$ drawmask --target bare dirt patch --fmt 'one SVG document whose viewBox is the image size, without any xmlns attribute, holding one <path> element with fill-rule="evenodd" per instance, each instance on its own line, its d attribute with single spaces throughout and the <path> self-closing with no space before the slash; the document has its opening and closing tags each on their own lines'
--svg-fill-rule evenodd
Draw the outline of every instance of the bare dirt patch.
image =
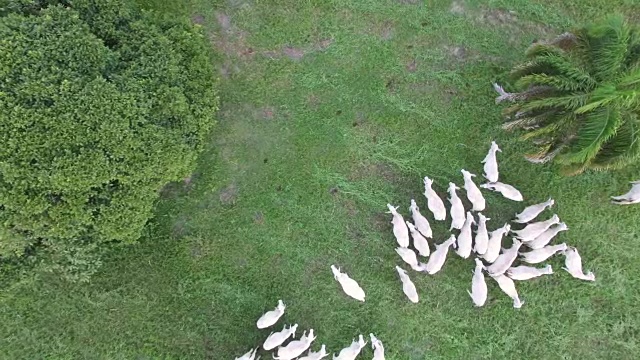
<svg viewBox="0 0 640 360">
<path fill-rule="evenodd" d="M 283 54 L 292 60 L 298 61 L 300 60 L 304 57 L 305 53 L 303 49 L 291 47 L 284 47 L 282 51 Z"/>
<path fill-rule="evenodd" d="M 226 31 L 230 30 L 231 26 L 231 21 L 230 17 L 226 14 L 222 12 L 216 12 L 215 16 L 219 26 L 224 30 Z"/>
<path fill-rule="evenodd" d="M 461 15 L 465 13 L 465 8 L 463 2 L 458 0 L 456 0 L 451 3 L 451 5 L 449 11 L 453 14 L 457 15 Z"/>
<path fill-rule="evenodd" d="M 502 25 L 515 24 L 518 20 L 517 16 L 515 12 L 504 9 L 489 9 L 482 12 L 480 16 L 481 21 L 495 26 Z"/>
<path fill-rule="evenodd" d="M 239 195 L 239 190 L 236 183 L 231 183 L 226 187 L 221 190 L 220 189 L 219 196 L 220 202 L 224 205 L 233 205 L 237 201 L 238 193 Z"/>
<path fill-rule="evenodd" d="M 416 59 L 412 59 L 406 66 L 406 70 L 411 73 L 413 73 L 417 71 L 417 63 Z"/>
<path fill-rule="evenodd" d="M 254 223 L 260 225 L 264 224 L 265 220 L 264 214 L 260 211 L 256 211 L 254 214 L 253 219 Z"/>
<path fill-rule="evenodd" d="M 199 14 L 195 14 L 191 16 L 191 20 L 193 24 L 202 25 L 205 23 L 205 19 L 203 15 Z"/>
<path fill-rule="evenodd" d="M 416 5 L 422 2 L 420 1 L 422 0 L 395 0 L 399 3 L 405 5 Z"/>
</svg>

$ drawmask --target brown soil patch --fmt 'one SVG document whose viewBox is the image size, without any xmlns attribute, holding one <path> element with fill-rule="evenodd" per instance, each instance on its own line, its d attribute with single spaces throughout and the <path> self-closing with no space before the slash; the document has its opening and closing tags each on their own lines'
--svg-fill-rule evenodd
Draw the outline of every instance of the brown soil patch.
<svg viewBox="0 0 640 360">
<path fill-rule="evenodd" d="M 193 24 L 202 25 L 205 23 L 205 19 L 203 15 L 197 14 L 195 14 L 191 16 L 191 20 Z"/>
<path fill-rule="evenodd" d="M 224 205 L 234 205 L 237 200 L 237 199 L 239 192 L 237 185 L 235 183 L 231 183 L 231 184 L 224 188 L 225 189 L 220 190 L 219 195 L 220 202 Z"/>
<path fill-rule="evenodd" d="M 480 16 L 480 20 L 484 22 L 495 26 L 500 25 L 511 24 L 515 24 L 518 20 L 517 16 L 515 12 L 504 9 L 490 9 L 483 12 Z"/>
<path fill-rule="evenodd" d="M 283 54 L 292 60 L 298 61 L 302 59 L 305 55 L 305 51 L 299 48 L 289 47 L 285 47 L 282 51 Z"/>
<path fill-rule="evenodd" d="M 264 224 L 265 219 L 264 214 L 260 211 L 258 211 L 254 213 L 253 220 L 256 224 L 260 225 Z"/>
<path fill-rule="evenodd" d="M 449 11 L 453 14 L 457 15 L 461 15 L 465 13 L 465 8 L 463 2 L 458 0 L 456 0 L 451 3 L 451 5 Z"/>
<path fill-rule="evenodd" d="M 226 31 L 230 29 L 231 27 L 231 21 L 230 17 L 226 14 L 222 12 L 216 12 L 215 16 L 219 26 L 224 30 Z"/>
<path fill-rule="evenodd" d="M 417 63 L 416 59 L 411 60 L 406 66 L 406 70 L 409 72 L 413 73 L 417 71 Z"/>
</svg>

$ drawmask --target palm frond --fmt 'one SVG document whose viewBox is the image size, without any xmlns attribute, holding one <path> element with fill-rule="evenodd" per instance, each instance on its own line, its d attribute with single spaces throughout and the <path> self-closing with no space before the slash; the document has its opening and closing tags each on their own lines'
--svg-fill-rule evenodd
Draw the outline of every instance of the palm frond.
<svg viewBox="0 0 640 360">
<path fill-rule="evenodd" d="M 618 169 L 637 161 L 640 156 L 640 132 L 637 115 L 633 113 L 627 113 L 623 115 L 624 121 L 617 131 L 616 135 L 603 144 L 600 151 L 589 165 L 589 167 L 595 170 L 605 170 Z"/>
<path fill-rule="evenodd" d="M 622 70 L 629 50 L 630 28 L 626 23 L 624 17 L 619 15 L 608 17 L 604 22 L 592 25 L 587 28 L 589 52 L 594 76 L 601 81 L 606 81 L 616 77 L 618 73 Z"/>
<path fill-rule="evenodd" d="M 547 89 L 555 89 L 565 91 L 577 91 L 581 90 L 584 91 L 588 89 L 592 84 L 581 81 L 577 81 L 576 79 L 562 75 L 535 74 L 531 74 L 522 77 L 516 82 L 516 86 L 520 88 L 525 88 L 529 86 L 536 86 L 545 85 Z"/>
<path fill-rule="evenodd" d="M 619 109 L 612 107 L 602 107 L 581 117 L 581 123 L 577 135 L 577 140 L 571 144 L 568 152 L 558 157 L 558 162 L 566 164 L 577 163 L 587 163 L 596 156 L 601 149 L 602 145 L 614 136 L 623 119 Z"/>
</svg>

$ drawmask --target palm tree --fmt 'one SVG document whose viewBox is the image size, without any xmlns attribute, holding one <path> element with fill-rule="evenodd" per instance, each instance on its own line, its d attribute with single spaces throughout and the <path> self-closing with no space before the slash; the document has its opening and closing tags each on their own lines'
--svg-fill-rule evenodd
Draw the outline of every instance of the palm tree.
<svg viewBox="0 0 640 360">
<path fill-rule="evenodd" d="M 523 139 L 531 139 L 539 148 L 539 152 L 525 156 L 530 162 L 543 163 L 553 160 L 560 165 L 566 174 L 576 174 L 588 169 L 600 170 L 617 169 L 629 165 L 638 159 L 640 154 L 640 135 L 638 131 L 640 123 L 640 29 L 630 24 L 621 16 L 612 16 L 602 22 L 580 28 L 572 32 L 562 34 L 552 41 L 535 43 L 526 52 L 528 61 L 514 68 L 512 74 L 518 93 L 505 93 L 499 85 L 493 84 L 500 95 L 495 102 L 507 100 L 515 103 L 504 111 L 507 118 L 503 129 L 524 129 Z"/>
</svg>

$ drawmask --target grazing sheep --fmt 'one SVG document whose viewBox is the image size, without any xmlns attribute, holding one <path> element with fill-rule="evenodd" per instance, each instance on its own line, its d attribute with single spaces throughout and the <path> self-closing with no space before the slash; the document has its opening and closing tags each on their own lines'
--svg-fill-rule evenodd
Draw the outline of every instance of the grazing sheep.
<svg viewBox="0 0 640 360">
<path fill-rule="evenodd" d="M 464 181 L 464 188 L 466 192 L 468 200 L 472 203 L 472 211 L 480 211 L 484 210 L 486 206 L 486 202 L 480 190 L 477 185 L 473 182 L 472 177 L 477 176 L 463 169 L 460 171 L 463 175 Z"/>
<path fill-rule="evenodd" d="M 502 152 L 495 141 L 492 141 L 491 146 L 488 153 L 481 163 L 484 163 L 484 172 L 483 176 L 491 183 L 497 182 L 499 178 L 499 174 L 497 161 L 496 156 L 496 152 Z"/>
<path fill-rule="evenodd" d="M 433 182 L 434 181 L 425 176 L 424 181 L 424 195 L 427 199 L 428 206 L 429 210 L 433 213 L 435 220 L 440 221 L 445 220 L 446 216 L 446 209 L 442 200 L 432 188 Z"/>
<path fill-rule="evenodd" d="M 626 193 L 622 195 L 618 196 L 612 196 L 611 198 L 613 204 L 626 205 L 640 203 L 640 180 L 630 182 L 632 185 L 631 189 Z"/>
<path fill-rule="evenodd" d="M 256 323 L 258 329 L 262 329 L 267 328 L 275 324 L 280 318 L 284 313 L 286 307 L 282 300 L 278 300 L 278 305 L 273 311 L 269 311 L 264 314 L 258 319 Z"/>
<path fill-rule="evenodd" d="M 403 261 L 410 265 L 413 270 L 418 271 L 424 271 L 425 269 L 423 263 L 419 263 L 417 257 L 416 253 L 411 249 L 407 248 L 397 247 L 396 251 Z"/>
<path fill-rule="evenodd" d="M 566 224 L 563 222 L 551 227 L 538 236 L 533 240 L 525 243 L 526 246 L 532 249 L 540 249 L 547 245 L 559 232 L 568 230 L 569 229 Z"/>
<path fill-rule="evenodd" d="M 551 265 L 548 265 L 542 268 L 537 268 L 528 266 L 520 265 L 522 266 L 513 267 L 509 268 L 506 273 L 511 279 L 520 281 L 527 280 L 538 277 L 544 275 L 553 274 L 553 270 Z"/>
<path fill-rule="evenodd" d="M 359 341 L 353 340 L 351 345 L 341 350 L 338 356 L 333 355 L 333 360 L 353 360 L 357 357 L 361 350 L 366 344 L 364 340 L 363 335 L 359 335 Z"/>
<path fill-rule="evenodd" d="M 448 253 L 449 247 L 456 241 L 456 237 L 453 235 L 447 240 L 441 244 L 435 244 L 436 249 L 431 255 L 427 263 L 426 268 L 427 273 L 432 275 L 440 271 L 444 264 Z"/>
<path fill-rule="evenodd" d="M 476 264 L 473 277 L 472 278 L 472 285 L 471 292 L 467 291 L 476 307 L 482 307 L 485 303 L 487 299 L 487 292 L 488 294 L 487 285 L 484 276 L 483 272 L 484 266 L 481 260 L 477 258 L 474 258 Z"/>
<path fill-rule="evenodd" d="M 535 264 L 540 263 L 546 260 L 555 254 L 555 253 L 560 252 L 567 250 L 567 245 L 564 243 L 552 246 L 547 246 L 541 249 L 537 249 L 526 253 L 520 253 L 523 261 L 531 264 Z"/>
<path fill-rule="evenodd" d="M 475 240 L 474 250 L 477 254 L 482 255 L 486 253 L 489 239 L 488 232 L 486 226 L 486 222 L 491 219 L 486 217 L 481 213 L 478 213 L 478 220 L 476 233 Z"/>
<path fill-rule="evenodd" d="M 450 182 L 449 184 L 448 191 L 450 196 L 449 201 L 451 203 L 451 207 L 450 212 L 452 220 L 450 230 L 454 229 L 461 229 L 464 224 L 465 220 L 465 211 L 464 206 L 462 202 L 455 191 L 460 189 L 455 184 Z"/>
<path fill-rule="evenodd" d="M 487 250 L 482 256 L 483 259 L 492 264 L 499 256 L 502 243 L 502 237 L 510 231 L 510 224 L 505 224 L 504 226 L 493 231 L 489 234 L 489 238 Z"/>
<path fill-rule="evenodd" d="M 365 293 L 364 291 L 355 280 L 351 279 L 346 273 L 342 273 L 339 268 L 337 268 L 333 265 L 331 265 L 331 269 L 335 279 L 339 282 L 344 292 L 349 296 L 357 300 L 364 302 L 365 300 Z"/>
<path fill-rule="evenodd" d="M 555 213 L 551 218 L 547 220 L 529 224 L 524 228 L 520 230 L 510 231 L 515 234 L 517 238 L 524 242 L 532 241 L 546 231 L 550 227 L 561 222 L 559 218 Z"/>
<path fill-rule="evenodd" d="M 281 345 L 291 336 L 295 337 L 295 332 L 299 324 L 293 324 L 287 329 L 285 325 L 282 331 L 278 332 L 272 332 L 265 341 L 263 345 L 263 349 L 268 351 L 273 349 Z"/>
<path fill-rule="evenodd" d="M 256 360 L 255 357 L 258 348 L 257 348 L 250 350 L 250 351 L 238 358 L 235 358 L 235 360 Z M 260 358 L 259 356 L 258 359 Z"/>
<path fill-rule="evenodd" d="M 410 211 L 412 215 L 413 220 L 417 229 L 424 237 L 428 238 L 432 238 L 432 230 L 428 221 L 420 212 L 418 207 L 414 199 L 411 199 Z"/>
<path fill-rule="evenodd" d="M 277 356 L 271 356 L 276 360 L 291 360 L 299 356 L 310 347 L 312 342 L 317 338 L 314 335 L 314 330 L 310 328 L 308 336 L 305 331 L 302 336 L 299 340 L 295 340 L 283 347 L 279 347 L 277 352 Z"/>
<path fill-rule="evenodd" d="M 322 343 L 321 349 L 317 352 L 312 352 L 310 349 L 307 355 L 298 359 L 299 360 L 320 360 L 325 357 L 329 355 L 326 350 L 326 346 Z"/>
<path fill-rule="evenodd" d="M 502 254 L 498 256 L 491 266 L 487 267 L 487 271 L 491 276 L 495 276 L 503 273 L 509 269 L 518 256 L 518 252 L 522 245 L 522 242 L 518 241 L 517 239 L 513 239 L 513 244 L 511 248 L 504 250 Z"/>
<path fill-rule="evenodd" d="M 384 347 L 381 341 L 374 336 L 374 334 L 370 334 L 371 344 L 374 351 L 374 356 L 372 360 L 385 360 L 384 349 Z"/>
<path fill-rule="evenodd" d="M 419 303 L 419 297 L 416 288 L 414 284 L 408 276 L 406 271 L 398 266 L 395 267 L 398 273 L 403 286 L 403 291 L 412 303 Z"/>
<path fill-rule="evenodd" d="M 414 225 L 407 221 L 406 224 L 411 234 L 413 241 L 414 246 L 420 255 L 426 257 L 430 256 L 430 250 L 429 245 L 425 237 L 418 231 Z"/>
<path fill-rule="evenodd" d="M 583 280 L 590 281 L 595 281 L 595 276 L 593 272 L 589 272 L 585 275 L 582 268 L 582 261 L 577 249 L 574 247 L 569 247 L 562 252 L 565 256 L 565 267 L 562 268 L 569 273 L 572 277 Z"/>
<path fill-rule="evenodd" d="M 513 307 L 517 309 L 517 308 L 521 308 L 525 301 L 521 301 L 514 283 L 513 280 L 503 274 L 493 277 L 495 281 L 496 281 L 503 292 L 513 299 Z"/>
<path fill-rule="evenodd" d="M 523 197 L 521 193 L 517 189 L 511 185 L 499 182 L 494 182 L 492 183 L 488 183 L 480 185 L 481 188 L 484 188 L 499 192 L 506 198 L 515 201 L 523 201 Z"/>
<path fill-rule="evenodd" d="M 516 214 L 516 219 L 512 222 L 521 223 L 528 223 L 534 219 L 548 207 L 554 206 L 555 201 L 551 198 L 546 201 L 541 203 L 532 205 L 527 207 L 520 213 Z"/>
<path fill-rule="evenodd" d="M 469 257 L 471 253 L 472 249 L 472 241 L 473 243 L 472 234 L 472 230 L 471 228 L 475 221 L 471 212 L 467 212 L 467 216 L 460 233 L 457 239 L 457 249 L 455 250 L 458 255 L 465 259 Z"/>
<path fill-rule="evenodd" d="M 396 239 L 398 243 L 401 247 L 409 247 L 409 232 L 406 226 L 405 221 L 401 214 L 397 212 L 398 207 L 395 207 L 389 204 L 387 204 L 389 211 L 393 216 L 392 220 L 393 228 L 393 232 Z"/>
</svg>

